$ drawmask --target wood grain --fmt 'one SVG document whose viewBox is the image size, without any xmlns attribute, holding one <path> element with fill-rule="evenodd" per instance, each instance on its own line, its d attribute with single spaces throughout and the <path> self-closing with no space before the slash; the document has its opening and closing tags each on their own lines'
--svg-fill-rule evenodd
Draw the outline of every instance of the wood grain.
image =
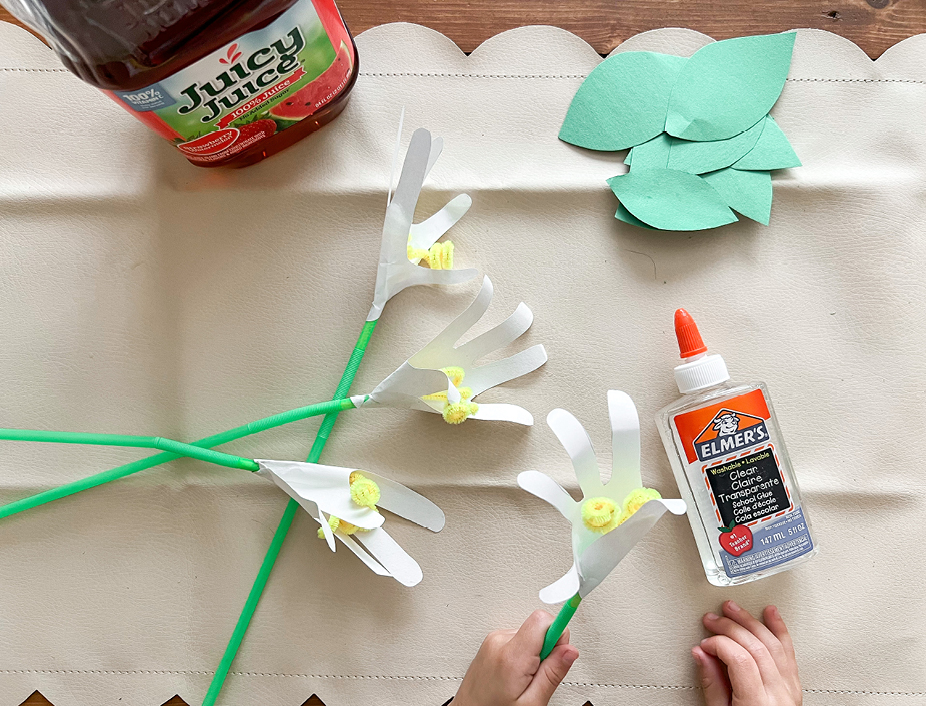
<svg viewBox="0 0 926 706">
<path fill-rule="evenodd" d="M 751 0 L 728 0 L 724 3 L 696 0 L 337 0 L 344 17 L 354 34 L 374 26 L 390 22 L 413 22 L 430 27 L 448 36 L 466 52 L 470 52 L 488 38 L 502 31 L 529 24 L 547 24 L 562 27 L 582 37 L 601 54 L 607 54 L 624 40 L 640 32 L 666 26 L 688 27 L 705 33 L 716 39 L 808 27 L 828 30 L 852 40 L 872 58 L 877 58 L 890 46 L 912 35 L 926 32 L 926 3 L 921 0 L 765 0 L 764 4 Z M 53 706 L 41 694 L 35 692 L 21 706 Z M 175 697 L 162 706 L 188 706 L 181 698 Z M 0 20 L 17 23 L 4 8 L 0 7 Z M 313 695 L 303 706 L 324 706 L 322 701 Z"/>
<path fill-rule="evenodd" d="M 723 3 L 696 0 L 337 0 L 344 17 L 354 33 L 388 22 L 404 21 L 422 24 L 446 34 L 466 52 L 470 52 L 486 39 L 504 30 L 529 24 L 549 24 L 564 28 L 587 40 L 599 53 L 606 54 L 628 37 L 643 31 L 666 26 L 690 27 L 718 39 L 808 27 L 829 30 L 852 40 L 875 59 L 887 48 L 909 36 L 926 32 L 926 2 L 918 0 L 727 0 Z M 0 20 L 14 20 L 0 7 Z"/>
<path fill-rule="evenodd" d="M 911 35 L 926 32 L 926 4 L 921 0 L 730 0 L 723 2 L 697 0 L 507 0 L 339 0 L 343 15 L 354 32 L 388 21 L 416 22 L 440 31 L 455 41 L 466 52 L 472 51 L 484 40 L 504 30 L 528 24 L 547 24 L 562 27 L 585 39 L 601 54 L 606 54 L 627 38 L 643 31 L 668 26 L 688 27 L 705 33 L 716 39 L 809 27 L 829 30 L 851 39 L 874 59 L 890 46 Z"/>
</svg>

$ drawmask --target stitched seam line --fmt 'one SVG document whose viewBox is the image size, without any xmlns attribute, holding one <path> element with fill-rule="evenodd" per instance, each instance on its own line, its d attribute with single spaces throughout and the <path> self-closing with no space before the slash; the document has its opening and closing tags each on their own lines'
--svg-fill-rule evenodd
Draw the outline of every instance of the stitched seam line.
<svg viewBox="0 0 926 706">
<path fill-rule="evenodd" d="M 0 71 L 15 72 L 32 72 L 55 73 L 69 73 L 68 69 L 48 69 L 26 68 L 0 68 Z"/>
<path fill-rule="evenodd" d="M 810 689 L 802 689 L 802 693 L 853 695 L 873 695 L 896 696 L 926 696 L 926 692 L 907 692 L 885 691 L 846 690 Z"/>
<path fill-rule="evenodd" d="M 440 77 L 463 78 L 514 79 L 583 79 L 588 76 L 584 74 L 484 74 L 437 72 L 367 72 L 361 71 L 360 76 L 377 77 Z M 926 85 L 926 80 L 906 79 L 877 79 L 855 78 L 787 78 L 791 82 L 823 82 L 846 83 L 902 83 Z M 69 73 L 68 69 L 7 68 L 0 67 L 1 72 Z"/>
<path fill-rule="evenodd" d="M 439 77 L 472 78 L 513 79 L 585 79 L 588 74 L 488 74 L 436 72 L 369 72 L 361 71 L 359 76 L 388 77 L 400 77 L 404 76 L 419 77 Z"/>
<path fill-rule="evenodd" d="M 462 677 L 440 676 L 372 675 L 291 674 L 281 673 L 247 672 L 230 672 L 232 676 L 278 677 L 354 680 L 427 681 L 462 681 Z M 181 670 L 140 670 L 130 671 L 108 670 L 0 670 L 0 674 L 12 675 L 25 674 L 60 674 L 73 675 L 78 674 L 101 675 L 195 675 L 212 676 L 215 672 L 207 671 Z M 662 685 L 614 684 L 587 682 L 573 682 L 563 681 L 564 685 L 572 686 L 626 689 L 697 690 L 700 687 L 685 685 Z M 856 695 L 913 696 L 926 696 L 926 692 L 876 691 L 864 690 L 816 689 L 803 689 L 803 693 L 824 694 Z"/>
<path fill-rule="evenodd" d="M 516 79 L 585 79 L 587 74 L 476 74 L 459 72 L 455 73 L 443 72 L 369 72 L 361 71 L 360 76 L 379 77 L 442 77 L 465 78 Z M 862 83 L 906 83 L 926 85 L 926 81 L 913 79 L 820 78 L 788 78 L 787 81 L 798 82 L 831 82 Z"/>
<path fill-rule="evenodd" d="M 876 79 L 854 78 L 788 78 L 787 81 L 798 82 L 842 82 L 865 83 L 905 83 L 926 85 L 926 80 L 906 79 Z"/>
</svg>

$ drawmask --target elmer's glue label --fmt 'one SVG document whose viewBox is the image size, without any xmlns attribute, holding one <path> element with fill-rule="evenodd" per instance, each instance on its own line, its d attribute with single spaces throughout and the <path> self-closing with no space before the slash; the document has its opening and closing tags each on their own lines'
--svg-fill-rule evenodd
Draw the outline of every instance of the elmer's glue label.
<svg viewBox="0 0 926 706">
<path fill-rule="evenodd" d="M 675 314 L 675 325 L 681 356 L 685 362 L 675 368 L 675 378 L 683 397 L 657 414 L 657 423 L 683 498 L 689 503 L 688 514 L 708 581 L 723 586 L 745 583 L 789 569 L 816 554 L 817 547 L 765 383 L 740 384 L 732 383 L 722 356 L 710 355 L 692 318 L 683 308 Z"/>
</svg>

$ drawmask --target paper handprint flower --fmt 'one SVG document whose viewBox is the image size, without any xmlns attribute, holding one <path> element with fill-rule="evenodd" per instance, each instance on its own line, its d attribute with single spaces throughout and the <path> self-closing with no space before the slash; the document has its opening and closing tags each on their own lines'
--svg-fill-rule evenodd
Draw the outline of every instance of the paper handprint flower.
<svg viewBox="0 0 926 706">
<path fill-rule="evenodd" d="M 453 270 L 454 244 L 439 239 L 470 209 L 471 198 L 460 194 L 424 222 L 414 224 L 414 214 L 424 181 L 442 150 L 442 141 L 421 128 L 413 134 L 394 194 L 387 203 L 373 302 L 331 401 L 284 412 L 185 445 L 158 437 L 122 439 L 128 446 L 160 449 L 162 453 L 2 506 L 0 518 L 171 461 L 180 453 L 218 463 L 223 458 L 235 467 L 261 473 L 293 498 L 284 511 L 231 639 L 202 703 L 214 705 L 300 505 L 321 524 L 321 533 L 333 551 L 336 537 L 377 574 L 393 577 L 408 587 L 422 581 L 421 567 L 383 530 L 383 508 L 437 532 L 444 526 L 444 515 L 436 505 L 401 485 L 365 471 L 308 463 L 257 461 L 206 451 L 211 447 L 309 416 L 325 415 L 307 458 L 318 462 L 339 413 L 360 405 L 346 397 L 385 305 L 396 294 L 414 284 L 459 284 L 477 276 L 477 270 Z M 453 323 L 460 330 L 445 342 L 436 341 L 404 365 L 371 395 L 359 397 L 361 402 L 444 413 L 446 420 L 459 422 L 469 417 L 533 422 L 528 412 L 511 405 L 477 405 L 471 398 L 489 388 L 535 369 L 547 359 L 540 345 L 502 362 L 473 367 L 476 359 L 518 338 L 530 325 L 531 313 L 523 304 L 505 324 L 457 349 L 452 346 L 482 315 L 491 299 L 491 287 L 487 281 L 478 301 L 465 315 L 476 313 L 471 324 Z M 97 434 L 95 439 L 69 443 L 104 443 Z"/>
<path fill-rule="evenodd" d="M 597 459 L 589 436 L 575 417 L 565 410 L 555 409 L 548 415 L 547 422 L 571 458 L 583 496 L 582 501 L 577 503 L 556 481 L 537 471 L 525 471 L 518 476 L 518 483 L 524 489 L 551 504 L 571 523 L 574 564 L 566 575 L 540 592 L 540 599 L 547 603 L 560 603 L 579 593 L 583 595 L 596 586 L 604 577 L 656 523 L 667 510 L 677 515 L 685 514 L 686 506 L 683 500 L 663 500 L 656 491 L 641 487 L 639 420 L 634 404 L 626 393 L 612 390 L 607 393 L 612 431 L 612 474 L 608 483 L 602 483 Z M 602 575 L 600 567 L 583 566 L 582 557 L 596 541 L 607 542 L 609 551 L 600 558 L 606 567 Z"/>
<path fill-rule="evenodd" d="M 538 344 L 504 359 L 477 366 L 476 361 L 514 341 L 529 329 L 533 319 L 532 311 L 523 302 L 504 322 L 460 346 L 454 346 L 485 314 L 493 297 L 493 287 L 489 278 L 485 277 L 480 291 L 473 303 L 440 334 L 388 377 L 369 394 L 351 398 L 357 406 L 379 406 L 412 409 L 441 414 L 448 423 L 457 424 L 468 418 L 507 421 L 527 425 L 533 425 L 533 417 L 527 410 L 512 404 L 478 404 L 472 400 L 482 392 L 535 370 L 546 362 L 547 356 L 544 347 Z"/>
<path fill-rule="evenodd" d="M 386 303 L 394 296 L 409 286 L 424 284 L 455 284 L 468 281 L 478 275 L 475 269 L 453 270 L 453 245 L 449 242 L 441 243 L 437 242 L 468 210 L 472 202 L 468 194 L 459 195 L 428 219 L 418 224 L 413 223 L 415 210 L 425 178 L 438 158 L 443 146 L 442 138 L 431 139 L 430 131 L 420 127 L 413 133 L 395 192 L 387 206 L 373 303 L 367 318 L 368 322 L 378 320 Z M 423 260 L 428 263 L 429 269 L 418 265 Z"/>
<path fill-rule="evenodd" d="M 382 527 L 385 518 L 378 510 L 384 509 L 436 532 L 443 528 L 445 520 L 443 512 L 431 501 L 401 484 L 369 471 L 308 463 L 264 460 L 258 460 L 260 467 L 258 474 L 271 480 L 295 500 L 320 523 L 319 536 L 325 538 L 333 552 L 336 537 L 378 575 L 390 576 L 406 586 L 414 586 L 422 580 L 422 571 L 416 561 L 404 551 Z"/>
</svg>

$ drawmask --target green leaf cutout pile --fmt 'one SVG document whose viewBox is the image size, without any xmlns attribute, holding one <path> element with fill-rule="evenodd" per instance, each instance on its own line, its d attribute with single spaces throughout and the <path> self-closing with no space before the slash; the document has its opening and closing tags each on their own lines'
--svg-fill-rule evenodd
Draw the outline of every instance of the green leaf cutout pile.
<svg viewBox="0 0 926 706">
<path fill-rule="evenodd" d="M 625 160 L 630 172 L 607 180 L 620 202 L 615 218 L 636 226 L 662 230 L 687 231 L 714 228 L 739 220 L 733 211 L 767 226 L 773 197 L 770 171 L 802 165 L 786 137 L 769 113 L 783 89 L 790 65 L 795 32 L 736 38 L 707 44 L 689 58 L 650 52 L 624 52 L 605 59 L 586 78 L 573 98 L 558 137 L 564 141 L 591 150 L 607 151 L 630 150 Z"/>
</svg>

